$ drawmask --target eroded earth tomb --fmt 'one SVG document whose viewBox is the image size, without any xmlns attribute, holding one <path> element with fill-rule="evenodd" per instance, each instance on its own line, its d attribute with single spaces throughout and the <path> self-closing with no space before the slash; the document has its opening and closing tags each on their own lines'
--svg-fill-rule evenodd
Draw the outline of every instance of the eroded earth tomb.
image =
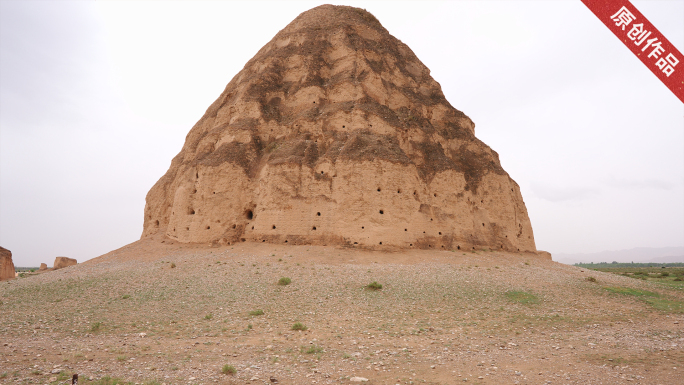
<svg viewBox="0 0 684 385">
<path fill-rule="evenodd" d="M 407 248 L 468 250 L 484 248 L 511 251 L 536 251 L 533 233 L 519 187 L 501 167 L 497 153 L 475 137 L 475 125 L 464 113 L 451 106 L 427 68 L 406 45 L 391 35 L 374 16 L 362 9 L 343 6 L 322 5 L 301 14 L 270 41 L 245 65 L 190 131 L 181 151 L 173 160 L 167 173 L 152 187 L 146 198 L 143 238 L 159 233 L 183 243 L 205 242 L 227 244 L 243 241 L 298 244 L 344 245 L 376 249 Z"/>
</svg>

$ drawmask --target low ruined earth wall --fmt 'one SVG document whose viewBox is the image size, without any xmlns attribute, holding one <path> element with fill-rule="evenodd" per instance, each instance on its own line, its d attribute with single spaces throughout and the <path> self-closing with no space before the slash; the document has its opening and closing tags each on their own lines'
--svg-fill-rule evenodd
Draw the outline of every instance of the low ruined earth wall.
<svg viewBox="0 0 684 385">
<path fill-rule="evenodd" d="M 11 251 L 4 248 L 0 246 L 0 281 L 5 280 L 11 279 L 15 278 L 15 267 L 13 263 Z"/>
</svg>

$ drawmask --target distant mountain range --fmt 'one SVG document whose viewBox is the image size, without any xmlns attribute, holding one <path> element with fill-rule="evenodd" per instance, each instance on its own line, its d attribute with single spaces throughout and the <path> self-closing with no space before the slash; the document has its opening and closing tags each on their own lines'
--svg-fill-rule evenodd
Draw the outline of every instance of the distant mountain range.
<svg viewBox="0 0 684 385">
<path fill-rule="evenodd" d="M 674 247 L 652 248 L 641 247 L 626 250 L 610 251 L 605 251 L 594 253 L 580 253 L 574 254 L 562 253 L 552 254 L 553 260 L 559 262 L 567 264 L 581 263 L 593 263 L 607 262 L 609 263 L 614 261 L 626 263 L 632 262 L 637 263 L 663 263 L 684 262 L 684 247 Z"/>
</svg>

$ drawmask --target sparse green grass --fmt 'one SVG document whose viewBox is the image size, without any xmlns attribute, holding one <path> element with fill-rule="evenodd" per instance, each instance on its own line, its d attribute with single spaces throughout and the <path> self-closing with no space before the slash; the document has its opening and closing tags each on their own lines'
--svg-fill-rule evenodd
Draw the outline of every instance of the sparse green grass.
<svg viewBox="0 0 684 385">
<path fill-rule="evenodd" d="M 123 355 L 120 355 L 116 357 L 117 361 L 126 361 L 127 359 L 127 357 Z"/>
<path fill-rule="evenodd" d="M 364 287 L 367 289 L 370 290 L 381 290 L 383 286 L 375 281 L 374 281 Z"/>
<path fill-rule="evenodd" d="M 213 314 L 209 313 L 211 314 L 206 314 L 204 317 L 205 320 L 211 320 L 213 318 Z"/>
<path fill-rule="evenodd" d="M 291 279 L 288 277 L 283 277 L 279 279 L 278 284 L 278 285 L 285 286 L 290 284 L 291 283 Z"/>
<path fill-rule="evenodd" d="M 223 374 L 227 374 L 234 375 L 237 371 L 235 367 L 227 364 L 223 366 L 221 371 Z"/>
<path fill-rule="evenodd" d="M 248 314 L 252 316 L 257 316 L 265 314 L 264 313 L 264 311 L 260 309 L 259 309 L 248 312 L 250 313 Z"/>
<path fill-rule="evenodd" d="M 126 299 L 130 298 L 130 295 L 126 294 L 127 295 L 123 295 L 122 298 L 122 299 Z"/>
<path fill-rule="evenodd" d="M 684 303 L 677 300 L 673 300 L 663 297 L 661 294 L 649 291 L 637 289 L 620 287 L 605 287 L 602 288 L 612 293 L 632 296 L 650 305 L 654 308 L 663 312 L 678 313 L 684 313 Z"/>
<path fill-rule="evenodd" d="M 296 322 L 291 328 L 291 330 L 299 331 L 303 331 L 307 330 L 307 327 L 301 323 L 300 322 Z"/>
<path fill-rule="evenodd" d="M 177 267 L 176 266 L 176 264 L 175 263 L 171 263 L 170 267 L 173 268 Z"/>
<path fill-rule="evenodd" d="M 528 304 L 537 304 L 541 301 L 533 294 L 522 291 L 509 291 L 505 293 L 506 297 L 515 302 L 527 305 Z"/>
<path fill-rule="evenodd" d="M 597 283 L 597 279 L 594 277 L 590 277 L 592 276 L 588 277 L 587 276 L 586 281 L 595 283 L 596 281 Z"/>
</svg>

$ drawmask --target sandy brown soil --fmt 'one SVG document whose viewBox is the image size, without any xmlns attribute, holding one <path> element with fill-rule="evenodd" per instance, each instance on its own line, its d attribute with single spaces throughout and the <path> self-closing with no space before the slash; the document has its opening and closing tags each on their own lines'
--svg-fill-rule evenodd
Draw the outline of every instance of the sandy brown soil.
<svg viewBox="0 0 684 385">
<path fill-rule="evenodd" d="M 141 384 L 152 380 L 168 384 L 266 384 L 275 379 L 280 384 L 347 384 L 353 376 L 368 378 L 367 384 L 623 384 L 678 384 L 684 367 L 684 317 L 676 311 L 659 310 L 637 297 L 609 292 L 605 287 L 634 288 L 659 293 L 670 304 L 682 304 L 684 293 L 661 285 L 582 269 L 545 260 L 535 255 L 492 252 L 410 251 L 399 253 L 361 251 L 318 246 L 284 246 L 248 243 L 222 247 L 192 246 L 147 239 L 82 264 L 0 284 L 0 383 L 50 383 L 50 379 L 63 378 L 49 372 L 58 369 L 81 374 L 81 384 L 110 376 Z M 364 289 L 373 280 L 384 286 L 378 291 Z M 220 373 L 225 364 L 235 367 L 235 375 Z M 290 330 L 297 321 L 307 327 L 306 331 Z M 286 287 L 276 284 L 281 277 L 292 278 Z M 264 315 L 249 315 L 260 309 Z"/>
</svg>

